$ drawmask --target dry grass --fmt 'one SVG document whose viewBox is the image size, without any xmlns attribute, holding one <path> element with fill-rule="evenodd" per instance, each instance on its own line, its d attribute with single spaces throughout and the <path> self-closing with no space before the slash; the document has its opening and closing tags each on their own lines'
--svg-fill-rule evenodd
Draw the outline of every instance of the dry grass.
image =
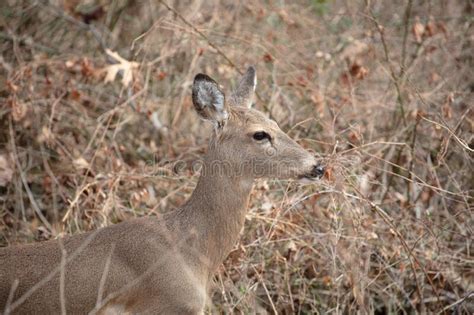
<svg viewBox="0 0 474 315">
<path fill-rule="evenodd" d="M 362 2 L 336 0 L 248 2 L 222 1 L 118 1 L 98 0 L 32 1 L 8 0 L 0 5 L 0 244 L 6 245 L 43 240 L 94 229 L 139 216 L 149 215 L 179 207 L 191 193 L 197 178 L 190 164 L 204 153 L 208 134 L 192 109 L 190 91 L 193 75 L 203 71 L 231 86 L 246 65 L 257 64 L 259 82 L 256 107 L 270 114 L 294 139 L 325 157 L 332 168 L 324 182 L 316 186 L 300 186 L 293 182 L 269 181 L 256 183 L 242 239 L 215 277 L 212 313 L 240 313 L 404 313 L 423 312 L 474 313 L 473 202 L 473 89 L 473 6 L 471 1 L 376 1 Z M 132 69 L 131 85 L 124 84 L 120 72 L 112 83 L 103 79 L 114 79 L 112 64 L 118 61 L 107 49 L 122 55 L 121 70 Z M 177 160 L 184 161 L 179 169 L 173 166 Z"/>
</svg>

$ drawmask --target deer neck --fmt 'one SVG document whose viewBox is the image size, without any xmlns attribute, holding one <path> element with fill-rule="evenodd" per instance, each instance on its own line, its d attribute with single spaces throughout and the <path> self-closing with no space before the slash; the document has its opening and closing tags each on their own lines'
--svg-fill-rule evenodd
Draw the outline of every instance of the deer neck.
<svg viewBox="0 0 474 315">
<path fill-rule="evenodd" d="M 208 155 L 205 159 L 197 185 L 191 197 L 183 208 L 182 215 L 186 218 L 188 231 L 195 231 L 197 237 L 195 241 L 196 248 L 204 257 L 207 261 L 210 271 L 216 269 L 232 249 L 238 239 L 239 234 L 244 224 L 250 194 L 253 184 L 253 178 L 237 175 L 229 169 L 230 165 L 222 165 L 221 160 L 215 159 Z"/>
</svg>

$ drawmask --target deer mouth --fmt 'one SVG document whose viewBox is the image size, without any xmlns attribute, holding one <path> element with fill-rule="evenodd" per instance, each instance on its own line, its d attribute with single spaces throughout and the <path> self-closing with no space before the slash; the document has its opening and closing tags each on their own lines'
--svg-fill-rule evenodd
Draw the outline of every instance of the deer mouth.
<svg viewBox="0 0 474 315">
<path fill-rule="evenodd" d="M 300 182 L 306 183 L 308 182 L 312 182 L 322 178 L 324 176 L 325 172 L 325 167 L 321 165 L 315 165 L 310 172 L 307 173 L 300 176 L 299 177 Z"/>
</svg>

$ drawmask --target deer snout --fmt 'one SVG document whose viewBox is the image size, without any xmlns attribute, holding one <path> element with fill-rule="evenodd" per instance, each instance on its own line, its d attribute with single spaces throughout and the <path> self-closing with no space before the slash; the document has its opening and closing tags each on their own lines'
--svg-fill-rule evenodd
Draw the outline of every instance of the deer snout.
<svg viewBox="0 0 474 315">
<path fill-rule="evenodd" d="M 324 176 L 325 172 L 325 167 L 322 165 L 315 165 L 311 173 L 312 176 L 318 178 L 322 178 Z"/>
<path fill-rule="evenodd" d="M 316 164 L 315 166 L 314 164 L 310 172 L 307 173 L 302 176 L 301 179 L 319 179 L 323 177 L 325 173 L 325 166 L 324 166 L 320 164 Z"/>
</svg>

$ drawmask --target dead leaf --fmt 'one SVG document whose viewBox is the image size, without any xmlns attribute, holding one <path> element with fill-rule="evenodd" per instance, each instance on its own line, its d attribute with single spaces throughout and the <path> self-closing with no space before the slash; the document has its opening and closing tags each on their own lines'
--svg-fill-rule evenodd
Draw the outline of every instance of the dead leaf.
<svg viewBox="0 0 474 315">
<path fill-rule="evenodd" d="M 0 186 L 2 187 L 6 187 L 8 183 L 12 180 L 13 175 L 13 171 L 11 167 L 8 159 L 6 155 L 2 154 L 1 156 L 0 154 Z"/>
<path fill-rule="evenodd" d="M 269 63 L 271 63 L 275 60 L 274 59 L 271 54 L 267 53 L 265 53 L 263 57 L 264 62 Z"/>
<path fill-rule="evenodd" d="M 349 63 L 353 63 L 356 59 L 358 57 L 368 52 L 369 50 L 369 45 L 366 43 L 358 40 L 354 40 L 348 45 L 347 45 L 341 53 L 340 55 L 340 59 L 349 61 Z"/>
<path fill-rule="evenodd" d="M 273 206 L 273 204 L 271 202 L 267 201 L 265 202 L 261 205 L 261 209 L 266 213 L 270 212 L 272 210 Z"/>
<path fill-rule="evenodd" d="M 287 242 L 284 249 L 285 251 L 285 257 L 288 259 L 286 260 L 290 260 L 290 259 L 297 250 L 297 247 L 294 241 L 291 240 Z"/>
<path fill-rule="evenodd" d="M 373 232 L 368 232 L 367 235 L 367 237 L 369 240 L 378 239 L 378 236 L 375 232 L 371 231 Z"/>
<path fill-rule="evenodd" d="M 79 170 L 84 169 L 88 169 L 89 167 L 89 163 L 82 157 L 80 157 L 76 159 L 73 161 L 74 168 L 75 167 Z"/>
<path fill-rule="evenodd" d="M 93 76 L 95 72 L 95 70 L 92 63 L 89 59 L 85 58 L 83 58 L 81 62 L 81 72 L 83 76 L 88 77 Z"/>
<path fill-rule="evenodd" d="M 117 53 L 107 49 L 106 52 L 107 54 L 118 62 L 117 64 L 110 65 L 105 68 L 106 72 L 106 76 L 104 80 L 105 83 L 112 82 L 114 81 L 117 75 L 121 70 L 122 74 L 122 85 L 126 87 L 132 82 L 133 78 L 133 71 L 139 67 L 139 63 L 135 62 L 131 62 L 123 58 Z"/>
<path fill-rule="evenodd" d="M 425 27 L 425 34 L 427 37 L 431 37 L 435 35 L 437 32 L 437 30 L 435 22 L 433 16 L 430 16 L 429 20 Z"/>
<path fill-rule="evenodd" d="M 157 74 L 157 79 L 160 81 L 164 80 L 167 76 L 168 75 L 167 72 L 161 71 Z"/>
<path fill-rule="evenodd" d="M 323 104 L 324 100 L 324 95 L 318 91 L 316 92 L 314 92 L 311 96 L 311 100 L 315 105 L 317 107 L 321 106 Z"/>
<path fill-rule="evenodd" d="M 350 75 L 356 79 L 360 80 L 364 79 L 367 75 L 369 70 L 361 65 L 360 61 L 354 61 L 350 68 Z"/>
<path fill-rule="evenodd" d="M 75 64 L 75 62 L 71 60 L 67 60 L 65 63 L 65 65 L 67 69 L 71 69 Z"/>
<path fill-rule="evenodd" d="M 437 30 L 441 31 L 444 35 L 447 40 L 448 38 L 448 31 L 446 27 L 446 24 L 443 22 L 439 22 L 435 25 L 437 26 Z"/>
<path fill-rule="evenodd" d="M 43 143 L 52 144 L 54 141 L 54 135 L 51 131 L 47 126 L 43 126 L 41 130 L 41 133 L 38 135 L 37 140 L 39 143 Z"/>
<path fill-rule="evenodd" d="M 296 84 L 302 87 L 307 87 L 309 82 L 308 81 L 304 76 L 298 76 L 296 80 Z"/>
<path fill-rule="evenodd" d="M 413 34 L 417 43 L 421 43 L 422 42 L 422 38 L 425 31 L 425 27 L 419 20 L 419 16 L 415 17 L 415 22 L 412 29 Z"/>
<path fill-rule="evenodd" d="M 430 76 L 429 81 L 431 84 L 436 83 L 441 79 L 441 77 L 438 73 L 434 72 L 432 72 Z"/>
<path fill-rule="evenodd" d="M 323 283 L 327 286 L 331 286 L 332 282 L 332 277 L 328 275 L 324 276 L 322 279 Z"/>
<path fill-rule="evenodd" d="M 279 17 L 289 26 L 292 26 L 296 25 L 295 19 L 294 21 L 283 8 L 278 13 Z"/>
<path fill-rule="evenodd" d="M 11 113 L 14 121 L 17 122 L 21 121 L 26 115 L 28 110 L 28 108 L 25 103 L 19 102 L 18 103 L 16 99 L 11 99 L 8 101 L 12 109 Z"/>
<path fill-rule="evenodd" d="M 323 176 L 328 182 L 334 182 L 335 178 L 335 176 L 333 168 L 330 166 L 326 166 L 325 172 Z"/>
<path fill-rule="evenodd" d="M 429 204 L 431 197 L 432 199 L 433 194 L 433 190 L 429 189 L 430 188 L 426 188 L 422 190 L 421 198 L 422 202 L 426 203 L 424 204 Z"/>
<path fill-rule="evenodd" d="M 454 95 L 453 93 L 449 93 L 444 104 L 443 103 L 442 109 L 443 117 L 447 119 L 451 119 L 452 117 L 452 104 L 454 100 Z"/>
<path fill-rule="evenodd" d="M 363 196 L 368 196 L 370 192 L 371 187 L 371 183 L 370 183 L 372 175 L 372 174 L 368 172 L 368 173 L 362 175 L 359 180 L 360 191 Z"/>
<path fill-rule="evenodd" d="M 7 86 L 11 93 L 16 93 L 19 89 L 19 87 L 12 82 L 8 80 L 6 82 Z"/>
<path fill-rule="evenodd" d="M 81 95 L 79 91 L 75 89 L 73 89 L 70 94 L 72 100 L 77 101 L 79 101 L 81 97 Z"/>
<path fill-rule="evenodd" d="M 322 118 L 324 114 L 324 110 L 325 98 L 323 94 L 318 91 L 317 91 L 313 93 L 310 98 L 314 105 L 321 118 Z"/>
</svg>

